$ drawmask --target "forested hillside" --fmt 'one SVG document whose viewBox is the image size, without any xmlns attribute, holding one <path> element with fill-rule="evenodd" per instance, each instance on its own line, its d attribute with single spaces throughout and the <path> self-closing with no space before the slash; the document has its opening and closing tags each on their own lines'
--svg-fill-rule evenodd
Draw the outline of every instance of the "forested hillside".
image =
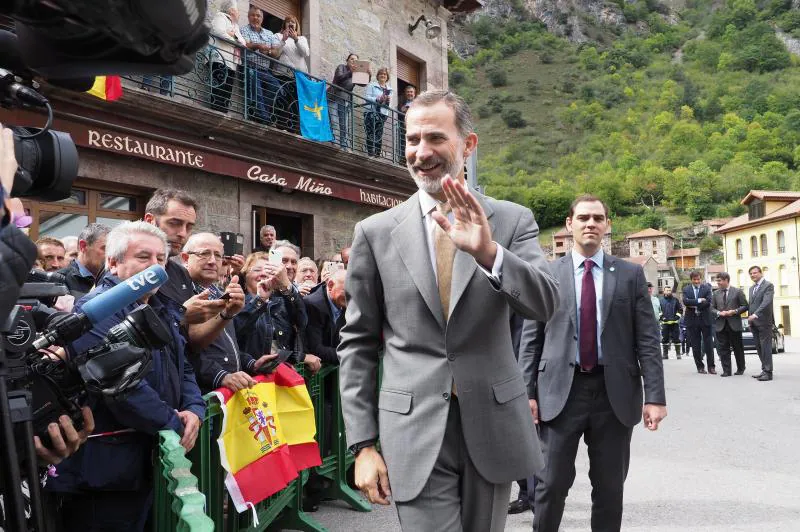
<svg viewBox="0 0 800 532">
<path fill-rule="evenodd" d="M 750 188 L 799 189 L 800 181 L 800 58 L 790 54 L 784 41 L 800 37 L 800 10 L 792 8 L 792 0 L 690 0 L 676 13 L 655 0 L 617 0 L 627 24 L 611 28 L 596 27 L 591 41 L 578 44 L 552 34 L 526 10 L 525 1 L 511 1 L 513 15 L 501 20 L 484 15 L 466 24 L 464 29 L 475 41 L 477 53 L 463 57 L 450 54 L 450 86 L 465 97 L 476 113 L 479 136 L 479 179 L 491 195 L 529 205 L 543 228 L 561 224 L 568 204 L 578 191 L 593 192 L 608 201 L 618 219 L 616 233 L 648 227 L 662 227 L 677 214 L 694 220 L 742 213 L 739 202 Z M 566 22 L 576 13 L 561 13 Z"/>
</svg>

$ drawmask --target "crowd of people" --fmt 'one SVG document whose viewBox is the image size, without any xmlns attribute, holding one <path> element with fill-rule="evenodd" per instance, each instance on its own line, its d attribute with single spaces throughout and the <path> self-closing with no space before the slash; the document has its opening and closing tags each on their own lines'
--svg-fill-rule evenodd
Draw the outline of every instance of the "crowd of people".
<svg viewBox="0 0 800 532">
<path fill-rule="evenodd" d="M 201 395 L 222 386 L 234 391 L 254 385 L 256 374 L 272 371 L 277 363 L 301 364 L 312 374 L 326 365 L 338 365 L 336 350 L 345 315 L 345 272 L 349 258 L 349 247 L 320 262 L 303 256 L 298 246 L 280 239 L 272 225 L 260 229 L 260 246 L 247 256 L 226 256 L 218 234 L 195 231 L 198 203 L 187 191 L 158 189 L 147 203 L 143 220 L 121 223 L 113 228 L 93 222 L 73 239 L 40 238 L 37 242 L 39 268 L 61 274 L 68 291 L 63 309 L 78 312 L 87 301 L 152 265 L 162 264 L 170 280 L 145 299 L 169 330 L 171 341 L 166 347 L 153 351 L 153 370 L 134 392 L 115 402 L 91 400 L 96 434 L 76 453 L 57 465 L 46 489 L 58 500 L 60 525 L 66 530 L 142 530 L 152 499 L 151 458 L 155 433 L 169 427 L 181 435 L 181 443 L 188 451 L 194 446 L 206 408 Z M 68 357 L 84 352 L 102 341 L 108 331 L 134 309 L 133 305 L 109 317 L 67 348 Z M 69 261 L 66 240 L 77 240 L 77 255 Z"/>
</svg>

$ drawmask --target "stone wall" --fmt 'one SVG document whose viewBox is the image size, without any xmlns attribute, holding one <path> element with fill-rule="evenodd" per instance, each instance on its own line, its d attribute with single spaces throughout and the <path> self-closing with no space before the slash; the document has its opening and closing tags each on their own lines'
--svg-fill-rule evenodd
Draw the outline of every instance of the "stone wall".
<svg viewBox="0 0 800 532">
<path fill-rule="evenodd" d="M 288 211 L 301 215 L 311 224 L 313 237 L 311 242 L 304 242 L 304 253 L 315 257 L 330 257 L 343 246 L 351 244 L 355 223 L 383 209 L 302 192 L 281 193 L 274 187 L 201 171 L 165 165 L 145 160 L 119 156 L 85 149 L 79 149 L 79 177 L 138 187 L 144 197 L 158 187 L 172 187 L 186 190 L 193 194 L 199 203 L 197 227 L 194 231 L 229 231 L 243 233 L 245 238 L 245 251 L 249 250 L 252 234 L 250 223 L 252 206 L 263 207 Z"/>
</svg>

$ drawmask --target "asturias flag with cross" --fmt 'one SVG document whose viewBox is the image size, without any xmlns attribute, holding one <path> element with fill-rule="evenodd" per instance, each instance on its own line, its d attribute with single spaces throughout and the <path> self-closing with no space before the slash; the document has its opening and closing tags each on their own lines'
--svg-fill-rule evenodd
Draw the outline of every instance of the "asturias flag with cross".
<svg viewBox="0 0 800 532">
<path fill-rule="evenodd" d="M 314 80 L 302 73 L 296 71 L 295 76 L 297 91 L 301 130 L 302 135 L 308 139 L 325 142 L 333 140 L 329 117 L 325 82 Z"/>
</svg>

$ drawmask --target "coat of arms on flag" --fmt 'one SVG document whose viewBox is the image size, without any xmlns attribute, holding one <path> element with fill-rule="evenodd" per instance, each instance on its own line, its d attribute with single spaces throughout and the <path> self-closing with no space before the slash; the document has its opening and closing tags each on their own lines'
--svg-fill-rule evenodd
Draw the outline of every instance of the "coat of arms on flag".
<svg viewBox="0 0 800 532">
<path fill-rule="evenodd" d="M 295 72 L 295 79 L 298 98 L 298 105 L 300 118 L 301 132 L 303 136 L 312 140 L 325 142 L 333 140 L 328 112 L 327 91 L 327 84 L 323 81 L 316 81 L 299 72 Z"/>
<path fill-rule="evenodd" d="M 228 472 L 225 483 L 237 510 L 241 512 L 283 489 L 298 476 L 298 472 L 310 467 L 322 465 L 318 445 L 315 440 L 316 427 L 313 406 L 303 378 L 291 367 L 281 363 L 273 374 L 256 377 L 257 384 L 251 388 L 234 393 L 224 387 L 214 391 L 220 402 L 223 415 L 221 432 L 218 441 L 222 466 Z"/>
</svg>

